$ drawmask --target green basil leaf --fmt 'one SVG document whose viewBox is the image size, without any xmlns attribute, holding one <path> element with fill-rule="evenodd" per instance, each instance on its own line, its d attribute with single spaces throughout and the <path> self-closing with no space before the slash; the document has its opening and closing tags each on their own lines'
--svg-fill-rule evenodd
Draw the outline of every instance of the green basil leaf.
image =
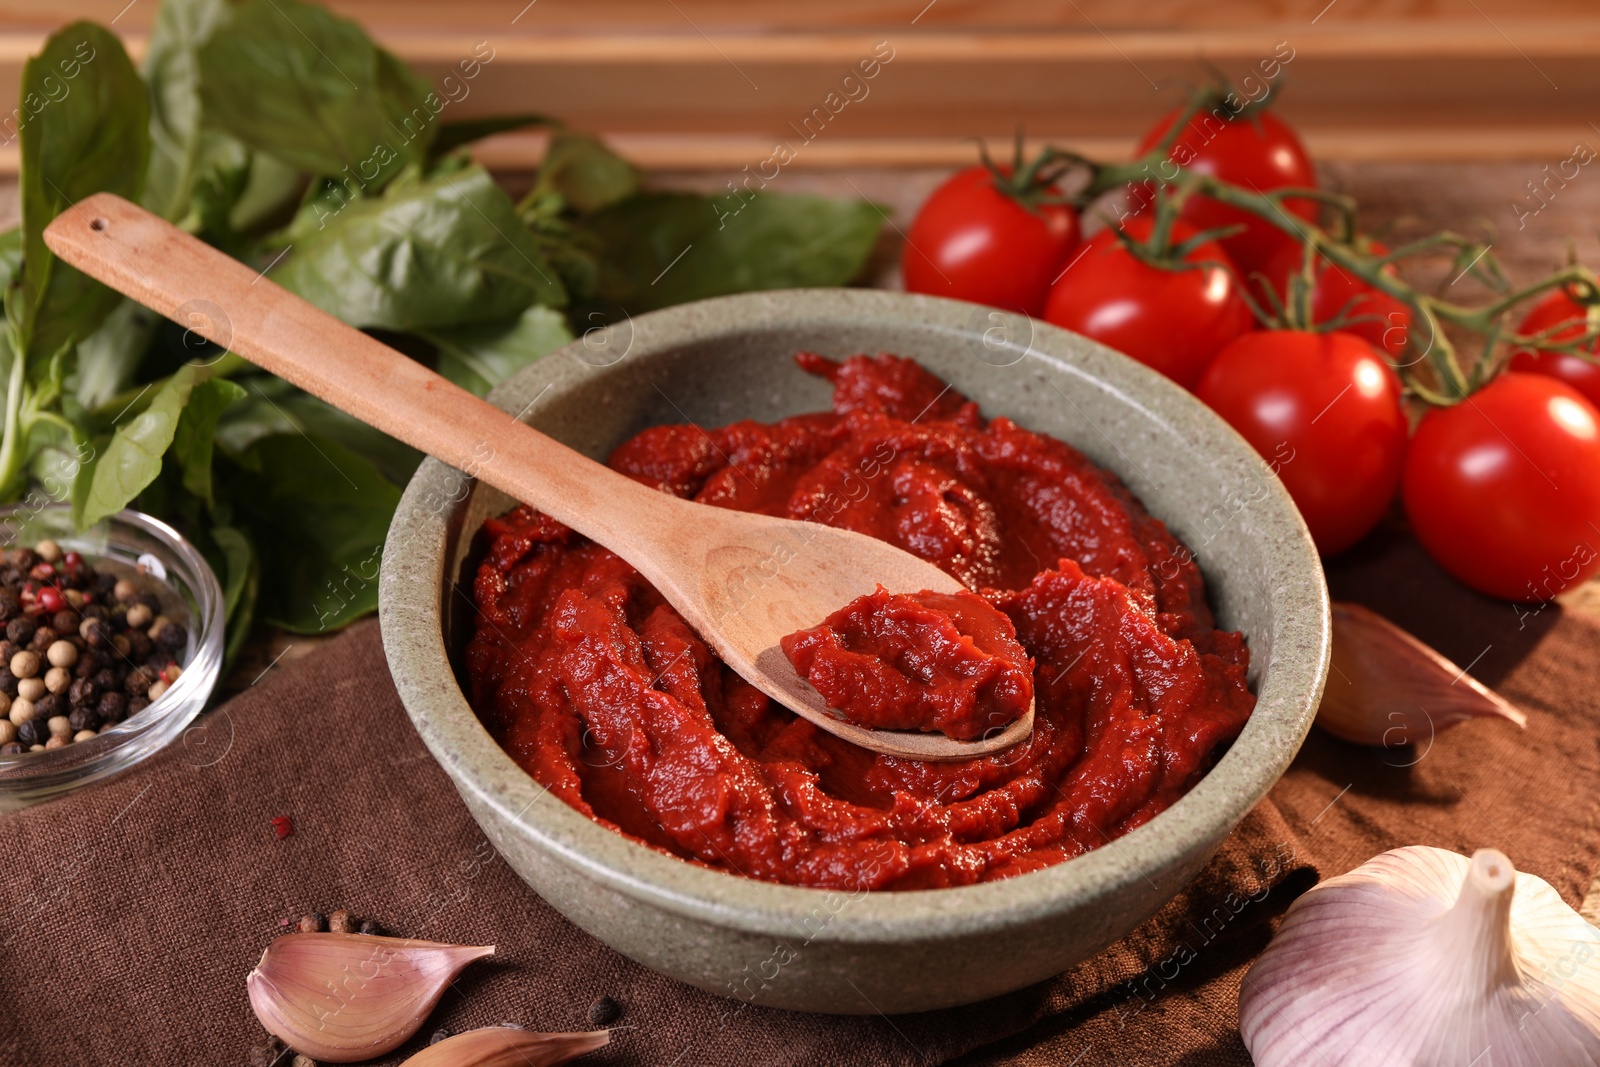
<svg viewBox="0 0 1600 1067">
<path fill-rule="evenodd" d="M 559 125 L 559 120 L 536 114 L 525 113 L 469 119 L 441 124 L 431 147 L 431 156 L 436 159 L 461 146 L 495 134 L 531 127 L 554 126 Z"/>
<path fill-rule="evenodd" d="M 149 86 L 151 152 L 143 205 L 175 223 L 189 215 L 196 176 L 204 166 L 243 166 L 247 156 L 245 147 L 228 135 L 202 129 L 198 49 L 231 14 L 227 0 L 162 0 L 152 27 L 144 62 L 144 77 Z"/>
<path fill-rule="evenodd" d="M 510 324 L 478 326 L 451 331 L 428 332 L 422 335 L 439 348 L 437 367 L 440 374 L 464 388 L 481 396 L 522 368 L 573 340 L 563 314 L 550 308 L 535 305 Z"/>
<path fill-rule="evenodd" d="M 254 609 L 259 592 L 260 578 L 259 560 L 249 536 L 237 527 L 225 525 L 211 527 L 210 534 L 217 551 L 212 561 L 222 580 L 227 631 L 224 658 L 225 665 L 232 663 L 249 635 L 254 619 Z"/>
<path fill-rule="evenodd" d="M 113 432 L 110 439 L 90 463 L 84 465 L 78 476 L 78 484 L 86 487 L 81 493 L 75 492 L 74 519 L 79 528 L 90 526 L 123 509 L 161 473 L 163 455 L 173 441 L 182 411 L 203 368 L 187 364 L 157 389 L 145 409 Z"/>
<path fill-rule="evenodd" d="M 204 120 L 250 145 L 315 174 L 338 177 L 357 189 L 379 190 L 409 163 L 422 163 L 438 126 L 434 119 L 444 105 L 432 88 L 394 56 L 376 46 L 359 25 L 301 0 L 247 0 L 199 49 Z"/>
<path fill-rule="evenodd" d="M 858 277 L 875 245 L 884 216 L 871 202 L 757 194 L 742 200 L 735 196 L 708 198 L 688 193 L 644 193 L 604 209 L 581 222 L 604 249 L 597 297 L 635 313 L 707 297 L 745 291 L 843 285 Z"/>
<path fill-rule="evenodd" d="M 0 233 L 0 290 L 7 289 L 20 274 L 23 250 L 23 235 L 20 226 Z"/>
<path fill-rule="evenodd" d="M 595 137 L 562 131 L 553 138 L 539 171 L 538 187 L 559 193 L 570 207 L 582 214 L 589 214 L 634 195 L 640 189 L 642 172 L 607 148 Z"/>
<path fill-rule="evenodd" d="M 130 300 L 124 300 L 102 323 L 97 330 L 80 341 L 77 346 L 76 373 L 72 391 L 78 403 L 87 410 L 107 403 L 132 384 L 141 362 L 151 343 L 160 319 L 156 313 Z"/>
<path fill-rule="evenodd" d="M 226 379 L 212 378 L 194 385 L 180 416 L 172 444 L 172 453 L 182 467 L 184 488 L 210 505 L 214 503 L 212 480 L 213 443 L 218 419 L 228 407 L 246 395 L 244 388 Z"/>
<path fill-rule="evenodd" d="M 401 185 L 381 198 L 353 200 L 297 242 L 289 256 L 271 273 L 274 281 L 349 324 L 407 332 L 508 319 L 533 303 L 564 304 L 565 293 L 509 198 L 480 166 L 464 172 Z"/>
<path fill-rule="evenodd" d="M 408 481 L 423 458 L 422 453 L 285 382 L 269 375 L 249 378 L 247 399 L 229 408 L 220 421 L 215 435 L 217 446 L 233 457 L 241 456 L 258 440 L 274 434 L 305 434 L 314 438 L 331 440 L 367 460 L 391 483 L 403 485 Z"/>
<path fill-rule="evenodd" d="M 18 318 L 25 359 L 54 355 L 95 330 L 123 297 L 55 258 L 44 245 L 43 230 L 63 209 L 94 193 L 107 190 L 138 201 L 149 155 L 149 97 L 118 38 L 100 25 L 79 21 L 59 31 L 24 65 L 20 104 L 26 115 L 21 130 L 21 206 L 24 270 L 20 303 L 7 308 Z"/>
<path fill-rule="evenodd" d="M 376 609 L 377 579 L 383 543 L 401 492 L 363 458 L 335 442 L 299 434 L 277 434 L 256 441 L 241 458 L 229 490 L 237 508 L 251 517 L 264 573 L 272 576 L 262 589 L 260 614 L 264 621 L 301 634 L 334 630 Z"/>
</svg>

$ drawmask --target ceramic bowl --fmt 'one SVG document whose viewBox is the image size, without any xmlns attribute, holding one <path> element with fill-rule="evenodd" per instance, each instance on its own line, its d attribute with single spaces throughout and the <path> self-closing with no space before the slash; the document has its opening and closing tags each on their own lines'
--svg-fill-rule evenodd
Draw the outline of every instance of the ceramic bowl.
<svg viewBox="0 0 1600 1067">
<path fill-rule="evenodd" d="M 528 884 L 570 920 L 624 954 L 661 973 L 730 997 L 784 1008 L 839 1013 L 909 1012 L 973 1002 L 1038 982 L 1096 953 L 1134 928 L 1183 887 L 1285 770 L 1308 730 L 1324 684 L 1329 648 L 1328 598 L 1317 554 L 1291 499 L 1251 447 L 1186 391 L 1134 361 L 1075 334 L 973 305 L 888 291 L 816 290 L 738 295 L 659 311 L 595 331 L 506 381 L 491 398 L 535 427 L 598 459 L 635 432 L 654 424 L 772 419 L 828 407 L 830 387 L 796 369 L 791 358 L 800 349 L 836 356 L 887 351 L 915 358 L 994 415 L 1067 441 L 1113 472 L 1197 554 L 1220 625 L 1247 635 L 1257 707 L 1243 732 L 1211 772 L 1169 810 L 1119 839 L 1069 862 L 1006 880 L 953 889 L 850 894 L 769 884 L 693 865 L 631 842 L 551 797 L 507 756 L 479 723 L 458 685 L 461 651 L 470 627 L 473 535 L 483 519 L 511 507 L 508 498 L 431 458 L 417 471 L 397 511 L 383 559 L 379 609 L 388 664 L 414 726 L 494 845 Z"/>
</svg>

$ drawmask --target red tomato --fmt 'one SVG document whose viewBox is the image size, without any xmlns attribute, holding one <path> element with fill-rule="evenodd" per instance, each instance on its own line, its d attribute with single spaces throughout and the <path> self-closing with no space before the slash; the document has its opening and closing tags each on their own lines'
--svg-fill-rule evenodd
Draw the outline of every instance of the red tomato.
<svg viewBox="0 0 1600 1067">
<path fill-rule="evenodd" d="M 1368 342 L 1349 334 L 1278 330 L 1254 332 L 1239 338 L 1217 355 L 1201 382 L 1196 394 L 1245 437 L 1277 473 L 1297 505 L 1320 551 L 1327 556 L 1352 546 L 1373 528 L 1388 508 L 1400 480 L 1408 430 L 1398 376 Z"/>
<path fill-rule="evenodd" d="M 1043 316 L 1050 322 L 1092 338 L 1135 358 L 1192 390 L 1211 358 L 1227 343 L 1254 327 L 1254 319 L 1226 265 L 1227 256 L 1215 242 L 1204 242 L 1189 253 L 1187 262 L 1218 264 L 1190 269 L 1163 269 L 1143 262 L 1126 249 L 1112 230 L 1098 233 L 1073 260 L 1052 289 Z M 1128 218 L 1123 229 L 1137 240 L 1147 239 L 1154 223 L 1147 217 Z M 1194 232 L 1181 225 L 1174 228 L 1174 243 L 1194 236 Z"/>
<path fill-rule="evenodd" d="M 905 286 L 909 291 L 966 300 L 1035 315 L 1041 312 L 1049 286 L 1080 237 L 1078 212 L 1069 205 L 1043 204 L 1030 208 L 996 186 L 993 173 L 985 166 L 974 166 L 956 173 L 933 192 L 914 218 L 902 251 L 901 264 Z"/>
<path fill-rule="evenodd" d="M 1465 584 L 1486 594 L 1511 600 L 1546 600 L 1600 572 L 1600 413 L 1571 387 L 1550 377 L 1509 371 L 1456 406 L 1431 410 L 1418 425 L 1405 466 L 1402 497 L 1418 540 L 1444 568 Z"/>
<path fill-rule="evenodd" d="M 1225 107 L 1196 115 L 1171 147 L 1168 159 L 1178 166 L 1261 192 L 1287 187 L 1316 187 L 1315 168 L 1292 128 L 1268 112 L 1228 121 Z M 1245 230 L 1220 242 L 1244 277 L 1263 269 L 1282 245 L 1297 242 L 1269 221 L 1212 199 L 1196 196 L 1186 202 L 1182 217 L 1199 231 L 1240 224 Z M 1142 155 L 1154 149 L 1182 112 L 1175 110 L 1162 118 L 1141 142 L 1137 152 Z M 1316 221 L 1319 207 L 1315 201 L 1295 198 L 1285 205 L 1292 214 L 1308 221 Z"/>
<path fill-rule="evenodd" d="M 1570 354 L 1535 349 L 1521 348 L 1514 353 L 1509 365 L 1511 370 L 1545 375 L 1565 382 L 1600 408 L 1600 365 Z M 1518 327 L 1518 332 L 1525 335 L 1541 333 L 1566 323 L 1572 325 L 1553 334 L 1550 339 L 1559 343 L 1580 337 L 1586 329 L 1586 308 L 1560 288 L 1548 294 L 1530 310 Z M 1597 347 L 1592 343 L 1588 350 L 1595 353 Z"/>
<path fill-rule="evenodd" d="M 1410 307 L 1402 301 L 1379 291 L 1327 261 L 1319 258 L 1311 296 L 1313 325 L 1329 323 L 1342 315 L 1350 322 L 1340 329 L 1363 339 L 1398 358 L 1405 347 L 1412 316 Z M 1287 298 L 1288 278 L 1301 270 L 1303 247 L 1300 243 L 1287 243 L 1278 248 L 1262 273 L 1272 284 L 1279 299 Z M 1389 250 L 1379 242 L 1366 241 L 1363 251 L 1383 256 Z M 1394 275 L 1394 268 L 1385 267 L 1385 273 Z"/>
</svg>

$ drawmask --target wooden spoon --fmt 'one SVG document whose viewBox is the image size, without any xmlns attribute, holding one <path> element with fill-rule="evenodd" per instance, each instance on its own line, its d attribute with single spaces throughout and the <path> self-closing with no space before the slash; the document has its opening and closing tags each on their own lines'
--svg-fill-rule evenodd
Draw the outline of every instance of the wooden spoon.
<svg viewBox="0 0 1600 1067">
<path fill-rule="evenodd" d="M 960 583 L 936 567 L 873 537 L 816 524 L 701 505 L 649 489 L 551 439 L 408 358 L 284 290 L 257 272 L 120 197 L 102 192 L 62 212 L 45 230 L 44 241 L 58 257 L 111 287 L 367 423 L 537 508 L 623 557 L 647 578 L 733 669 L 767 695 L 832 733 L 870 750 L 915 760 L 967 760 L 1023 741 L 1032 731 L 1034 708 L 993 736 L 965 742 L 940 734 L 863 728 L 840 717 L 792 667 L 779 647 L 780 637 L 816 623 L 880 583 L 894 593 L 959 591 Z M 209 306 L 207 312 L 183 314 L 199 301 Z"/>
</svg>

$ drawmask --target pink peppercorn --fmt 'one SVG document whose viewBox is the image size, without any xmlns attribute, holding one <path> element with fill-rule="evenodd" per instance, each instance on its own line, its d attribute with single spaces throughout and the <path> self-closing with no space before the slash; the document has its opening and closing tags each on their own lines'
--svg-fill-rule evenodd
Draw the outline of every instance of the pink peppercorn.
<svg viewBox="0 0 1600 1067">
<path fill-rule="evenodd" d="M 62 610 L 66 607 L 66 599 L 59 590 L 51 585 L 39 590 L 38 597 L 38 603 L 44 611 L 52 614 Z"/>
</svg>

